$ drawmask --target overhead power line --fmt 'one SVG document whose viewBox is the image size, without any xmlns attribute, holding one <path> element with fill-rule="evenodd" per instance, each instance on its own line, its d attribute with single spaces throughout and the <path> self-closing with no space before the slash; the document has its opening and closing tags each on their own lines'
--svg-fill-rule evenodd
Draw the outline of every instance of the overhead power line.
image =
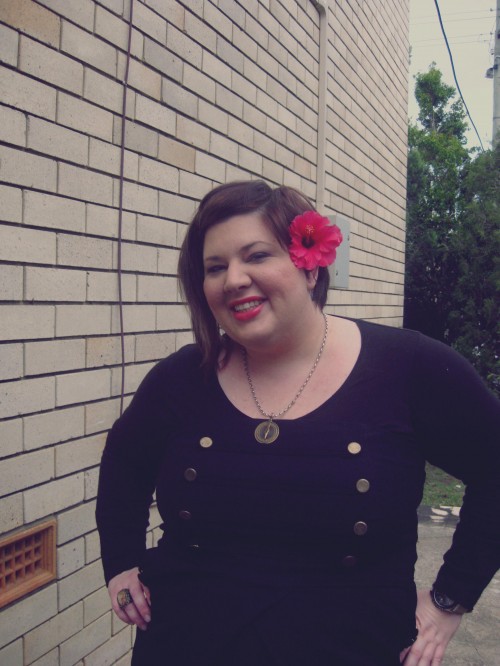
<svg viewBox="0 0 500 666">
<path fill-rule="evenodd" d="M 451 66 L 456 87 L 461 99 L 467 114 L 473 127 L 475 131 L 480 144 L 481 148 L 484 152 L 483 144 L 475 124 L 471 116 L 464 98 L 459 85 L 456 73 L 452 53 L 448 41 L 445 29 L 443 23 L 439 6 L 438 0 L 434 0 L 435 5 L 441 29 L 446 45 L 449 54 Z"/>
</svg>

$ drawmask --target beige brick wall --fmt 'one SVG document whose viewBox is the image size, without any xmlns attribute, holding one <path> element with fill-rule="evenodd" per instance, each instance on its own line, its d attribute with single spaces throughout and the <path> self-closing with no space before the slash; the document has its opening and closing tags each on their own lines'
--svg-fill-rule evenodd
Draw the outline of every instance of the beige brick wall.
<svg viewBox="0 0 500 666">
<path fill-rule="evenodd" d="M 0 535 L 4 535 L 48 517 L 57 517 L 57 581 L 0 611 L 0 663 L 4 666 L 129 664 L 133 632 L 111 615 L 102 577 L 94 515 L 99 460 L 107 431 L 118 414 L 121 379 L 117 268 L 121 119 L 130 0 L 0 0 L 0 491 Z M 190 340 L 188 315 L 179 300 L 175 277 L 178 249 L 197 202 L 214 184 L 237 178 L 255 178 L 296 186 L 314 199 L 317 195 L 320 14 L 311 0 L 135 0 L 125 135 L 122 239 L 126 402 L 152 364 Z M 329 0 L 327 15 L 327 74 L 324 212 L 343 214 L 351 223 L 350 289 L 330 291 L 329 311 L 398 325 L 402 323 L 407 103 L 408 0 Z M 149 544 L 158 537 L 159 516 L 153 509 Z"/>
</svg>

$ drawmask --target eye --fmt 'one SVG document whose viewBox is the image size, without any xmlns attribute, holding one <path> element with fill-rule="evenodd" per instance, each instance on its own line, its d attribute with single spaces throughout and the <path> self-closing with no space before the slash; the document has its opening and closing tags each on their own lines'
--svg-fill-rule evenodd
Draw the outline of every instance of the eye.
<svg viewBox="0 0 500 666">
<path fill-rule="evenodd" d="M 248 258 L 248 261 L 252 262 L 257 263 L 264 260 L 265 259 L 270 256 L 267 252 L 259 251 L 260 252 L 255 252 L 251 254 Z"/>
<path fill-rule="evenodd" d="M 216 264 L 205 267 L 205 275 L 211 275 L 216 274 L 226 268 L 222 265 L 214 265 Z"/>
</svg>

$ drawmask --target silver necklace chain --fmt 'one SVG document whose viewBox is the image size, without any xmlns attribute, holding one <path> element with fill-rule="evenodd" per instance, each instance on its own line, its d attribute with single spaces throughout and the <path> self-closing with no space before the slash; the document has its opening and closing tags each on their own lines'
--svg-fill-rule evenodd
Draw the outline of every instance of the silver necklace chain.
<svg viewBox="0 0 500 666">
<path fill-rule="evenodd" d="M 277 413 L 269 413 L 265 412 L 257 396 L 251 377 L 249 369 L 247 351 L 243 346 L 242 349 L 244 368 L 252 396 L 259 411 L 263 416 L 271 420 L 273 420 L 285 414 L 296 402 L 308 384 L 315 371 L 324 350 L 326 344 L 328 333 L 328 323 L 326 315 L 323 313 L 325 328 L 323 339 L 317 356 L 305 380 L 292 400 L 284 409 Z"/>
</svg>

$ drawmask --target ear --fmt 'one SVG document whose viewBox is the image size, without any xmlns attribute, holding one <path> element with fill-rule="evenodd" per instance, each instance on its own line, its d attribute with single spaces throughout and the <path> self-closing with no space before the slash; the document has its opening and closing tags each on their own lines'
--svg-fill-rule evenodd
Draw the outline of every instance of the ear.
<svg viewBox="0 0 500 666">
<path fill-rule="evenodd" d="M 319 266 L 314 269 L 309 271 L 307 270 L 305 271 L 307 288 L 311 291 L 313 290 L 316 285 L 318 279 L 319 271 Z"/>
</svg>

